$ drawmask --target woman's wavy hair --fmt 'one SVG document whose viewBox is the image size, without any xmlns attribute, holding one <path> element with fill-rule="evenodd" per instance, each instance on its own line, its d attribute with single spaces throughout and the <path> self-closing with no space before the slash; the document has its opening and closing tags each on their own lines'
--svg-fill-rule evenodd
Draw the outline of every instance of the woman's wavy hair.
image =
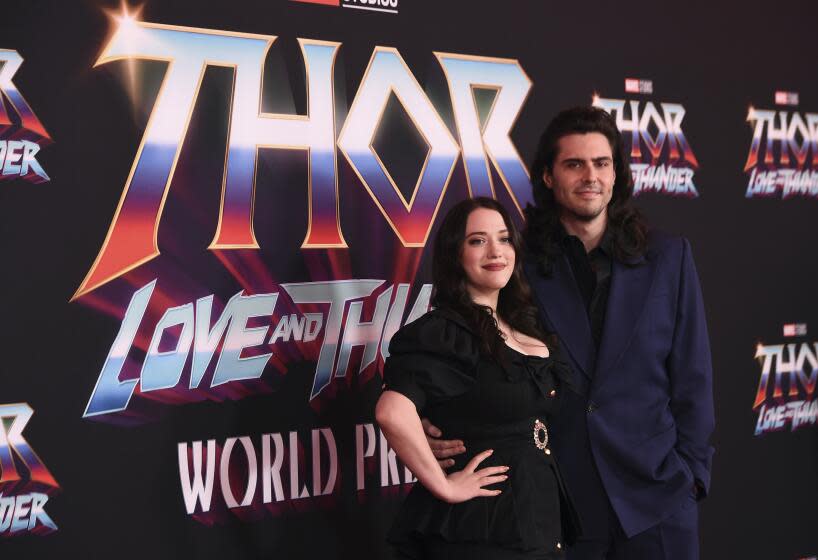
<svg viewBox="0 0 818 560">
<path fill-rule="evenodd" d="M 608 205 L 608 230 L 612 236 L 612 248 L 615 258 L 621 262 L 628 263 L 645 253 L 647 245 L 647 224 L 642 214 L 632 203 L 633 183 L 629 164 L 623 147 L 621 135 L 612 116 L 601 108 L 581 106 L 561 111 L 549 124 L 541 136 L 535 156 L 530 168 L 530 174 L 535 204 L 525 207 L 526 227 L 523 234 L 527 247 L 542 273 L 547 275 L 551 273 L 554 256 L 560 252 L 560 211 L 552 190 L 545 185 L 543 177 L 545 171 L 551 171 L 558 153 L 560 138 L 572 134 L 602 133 L 607 139 L 612 149 L 615 176 L 612 197 Z"/>
<path fill-rule="evenodd" d="M 497 314 L 515 330 L 542 341 L 552 342 L 552 337 L 547 337 L 541 326 L 537 309 L 532 302 L 531 290 L 525 278 L 522 266 L 522 237 L 505 208 L 492 198 L 478 197 L 459 202 L 444 217 L 435 238 L 432 267 L 433 287 L 431 302 L 434 307 L 453 310 L 466 319 L 480 337 L 482 353 L 493 356 L 500 363 L 504 362 L 502 351 L 504 341 L 490 307 L 476 303 L 471 298 L 467 289 L 467 276 L 462 264 L 462 255 L 465 241 L 467 220 L 470 214 L 478 208 L 484 208 L 496 211 L 500 214 L 508 230 L 515 256 L 515 265 L 508 283 L 499 292 Z"/>
</svg>

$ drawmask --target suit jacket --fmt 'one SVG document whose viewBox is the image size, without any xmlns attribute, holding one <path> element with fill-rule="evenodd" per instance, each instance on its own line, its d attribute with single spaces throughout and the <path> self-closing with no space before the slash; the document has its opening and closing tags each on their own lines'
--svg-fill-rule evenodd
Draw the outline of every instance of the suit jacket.
<svg viewBox="0 0 818 560">
<path fill-rule="evenodd" d="M 531 260 L 524 265 L 546 328 L 557 334 L 564 354 L 573 365 L 576 394 L 565 395 L 558 420 L 552 425 L 553 447 L 589 537 L 601 524 L 596 521 L 607 512 L 606 495 L 629 537 L 650 527 L 677 511 L 684 500 L 690 499 L 695 484 L 701 488 L 699 498 L 709 490 L 712 449 L 708 442 L 714 426 L 711 358 L 700 286 L 687 239 L 651 232 L 645 256 L 625 264 L 614 259 L 605 320 L 598 353 L 595 349 L 587 314 L 567 258 L 557 257 L 552 275 L 543 276 Z"/>
</svg>

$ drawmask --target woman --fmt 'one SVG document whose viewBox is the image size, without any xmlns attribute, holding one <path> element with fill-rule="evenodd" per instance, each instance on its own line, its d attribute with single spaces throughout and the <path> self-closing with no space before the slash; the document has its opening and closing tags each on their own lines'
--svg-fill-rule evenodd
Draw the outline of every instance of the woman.
<svg viewBox="0 0 818 560">
<path fill-rule="evenodd" d="M 573 539 L 578 523 L 549 450 L 547 425 L 571 371 L 552 357 L 522 273 L 519 234 L 505 209 L 493 199 L 478 198 L 461 201 L 444 218 L 434 244 L 432 311 L 401 329 L 392 339 L 384 373 L 385 389 L 376 406 L 376 417 L 392 448 L 419 480 L 404 503 L 389 536 L 401 558 L 561 558 L 564 538 Z M 443 471 L 431 452 L 421 425 L 421 413 L 446 433 L 464 441 L 466 452 L 457 457 L 449 475 Z"/>
</svg>

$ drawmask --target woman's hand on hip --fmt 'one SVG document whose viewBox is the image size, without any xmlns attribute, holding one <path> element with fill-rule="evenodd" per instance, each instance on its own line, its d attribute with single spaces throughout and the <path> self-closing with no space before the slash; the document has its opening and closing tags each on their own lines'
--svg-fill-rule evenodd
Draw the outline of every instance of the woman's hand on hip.
<svg viewBox="0 0 818 560">
<path fill-rule="evenodd" d="M 508 477 L 505 473 L 509 470 L 509 466 L 497 466 L 487 467 L 477 470 L 478 465 L 492 454 L 494 450 L 485 450 L 472 458 L 462 470 L 447 475 L 446 478 L 448 483 L 443 495 L 438 497 L 448 503 L 460 503 L 476 497 L 489 497 L 499 495 L 502 490 L 486 488 L 490 485 L 505 481 Z"/>
</svg>

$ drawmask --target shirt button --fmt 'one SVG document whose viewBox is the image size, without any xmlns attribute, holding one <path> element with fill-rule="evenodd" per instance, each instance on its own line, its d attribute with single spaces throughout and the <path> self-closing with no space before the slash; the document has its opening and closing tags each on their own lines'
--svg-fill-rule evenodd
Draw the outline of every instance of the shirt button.
<svg viewBox="0 0 818 560">
<path fill-rule="evenodd" d="M 598 407 L 595 403 L 591 402 L 589 402 L 587 408 L 587 413 L 593 413 Z"/>
</svg>

